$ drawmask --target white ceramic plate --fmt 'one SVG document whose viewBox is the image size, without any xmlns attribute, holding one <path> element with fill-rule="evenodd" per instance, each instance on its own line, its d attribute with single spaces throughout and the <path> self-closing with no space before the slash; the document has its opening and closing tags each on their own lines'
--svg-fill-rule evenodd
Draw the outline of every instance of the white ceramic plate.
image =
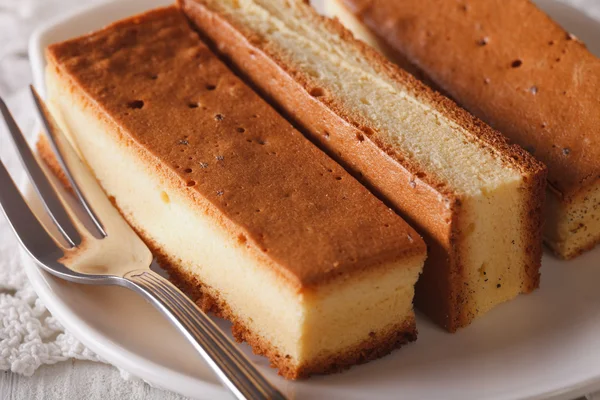
<svg viewBox="0 0 600 400">
<path fill-rule="evenodd" d="M 384 358 L 341 374 L 313 378 L 305 382 L 285 382 L 269 369 L 267 359 L 251 356 L 263 372 L 291 397 L 299 398 L 358 399 L 402 398 L 407 399 L 525 399 L 551 398 L 569 399 L 600 388 L 600 248 L 570 262 L 560 262 L 548 255 L 544 256 L 541 289 L 499 307 L 457 334 L 448 334 L 434 326 L 425 318 L 418 316 L 419 340 Z M 25 263 L 27 273 L 38 294 L 54 315 L 86 345 L 110 362 L 156 385 L 188 396 L 211 399 L 228 398 L 227 394 L 189 344 L 154 309 L 135 294 L 120 288 L 82 286 L 61 281 L 44 273 L 28 258 Z M 169 2 L 158 0 L 131 0 L 113 2 L 75 13 L 47 25 L 32 36 L 30 52 L 36 87 L 43 88 L 43 49 L 47 44 L 69 38 L 100 27 L 112 21 Z M 600 24 L 576 11 L 551 0 L 538 0 L 539 4 L 589 45 L 594 52 L 600 54 Z M 249 355 L 248 346 L 239 345 Z M 226 330 L 228 323 L 219 321 Z"/>
</svg>

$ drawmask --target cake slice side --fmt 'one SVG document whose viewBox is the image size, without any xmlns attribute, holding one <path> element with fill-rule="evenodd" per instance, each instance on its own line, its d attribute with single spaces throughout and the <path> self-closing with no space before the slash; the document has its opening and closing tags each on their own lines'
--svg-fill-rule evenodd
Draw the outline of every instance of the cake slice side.
<svg viewBox="0 0 600 400">
<path fill-rule="evenodd" d="M 546 224 L 544 231 L 544 240 L 557 256 L 566 259 L 572 259 L 593 248 L 600 243 L 600 181 L 587 186 L 574 196 L 570 198 L 564 198 L 562 194 L 551 188 L 548 191 L 548 199 L 545 209 Z"/>
<path fill-rule="evenodd" d="M 597 89 L 600 84 L 600 61 L 573 35 L 567 32 L 529 0 L 516 0 L 509 2 L 493 1 L 479 4 L 467 13 L 449 3 L 436 7 L 423 8 L 426 3 L 415 1 L 396 3 L 355 0 L 326 0 L 325 5 L 328 15 L 338 17 L 357 37 L 370 43 L 391 59 L 402 59 L 400 66 L 411 65 L 411 72 L 420 79 L 443 89 L 469 110 L 521 145 L 548 166 L 549 174 L 548 200 L 545 209 L 544 240 L 557 256 L 566 259 L 573 258 L 600 243 L 600 181 L 599 146 L 594 134 L 598 121 Z M 448 50 L 442 39 L 450 29 L 452 33 L 452 52 Z M 515 26 L 513 21 L 524 16 L 532 23 Z M 386 23 L 390 20 L 413 21 L 412 25 Z M 477 31 L 476 26 L 485 26 L 485 33 Z M 467 65 L 462 63 L 465 58 L 473 61 Z M 427 40 L 419 39 L 427 32 Z M 514 53 L 514 49 L 520 49 L 519 55 Z M 459 69 L 460 75 L 453 76 Z M 369 28 L 360 21 L 358 15 Z"/>
<path fill-rule="evenodd" d="M 365 45 L 354 40 L 350 34 L 334 21 L 321 18 L 302 2 L 292 1 L 282 8 L 279 2 L 263 1 L 220 2 L 205 0 L 181 0 L 180 4 L 201 35 L 209 39 L 222 56 L 229 61 L 268 98 L 304 129 L 305 133 L 417 227 L 428 243 L 429 257 L 417 291 L 417 303 L 440 324 L 452 331 L 469 323 L 475 316 L 521 292 L 529 292 L 538 286 L 541 249 L 539 218 L 543 201 L 544 168 L 518 147 L 509 145 L 499 134 L 457 107 L 454 103 L 434 93 L 386 61 Z M 505 279 L 505 285 L 475 277 L 482 266 L 481 255 L 475 257 L 472 250 L 478 247 L 489 253 L 495 277 Z M 481 231 L 493 235 L 481 246 Z M 503 207 L 507 190 L 510 203 Z M 494 212 L 495 218 L 489 219 L 486 210 Z"/>
<path fill-rule="evenodd" d="M 51 110 L 128 222 L 134 227 L 183 289 L 195 297 L 205 309 L 213 309 L 232 321 L 237 337 L 248 341 L 256 352 L 266 355 L 285 377 L 295 379 L 315 373 L 333 372 L 386 354 L 416 336 L 412 303 L 413 289 L 425 257 L 425 246 L 418 234 L 293 128 L 214 57 L 190 29 L 180 12 L 172 7 L 137 16 L 81 38 L 49 47 L 48 55 L 47 86 Z M 260 199 L 286 199 L 289 195 L 296 200 L 290 204 L 282 200 L 264 203 Z M 334 258 L 328 266 L 309 262 Z M 319 242 L 307 243 L 307 232 Z M 317 334 L 338 340 L 317 340 Z M 268 212 L 266 222 L 255 215 Z M 239 201 L 231 194 L 234 188 L 240 193 Z M 141 63 L 150 56 L 153 63 Z M 279 256 L 285 250 L 292 255 Z"/>
</svg>

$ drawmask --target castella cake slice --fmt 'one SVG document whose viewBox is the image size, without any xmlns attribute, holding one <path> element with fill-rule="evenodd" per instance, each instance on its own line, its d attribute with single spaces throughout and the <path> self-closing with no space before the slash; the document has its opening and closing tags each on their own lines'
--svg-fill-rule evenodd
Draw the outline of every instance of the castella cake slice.
<svg viewBox="0 0 600 400">
<path fill-rule="evenodd" d="M 541 256 L 540 214 L 544 196 L 545 171 L 543 166 L 519 147 L 509 145 L 502 136 L 443 97 L 435 93 L 361 42 L 357 41 L 336 21 L 320 16 L 303 0 L 178 0 L 179 4 L 201 35 L 211 42 L 215 49 L 308 135 L 401 213 L 425 237 L 429 252 L 424 271 L 417 285 L 416 301 L 418 306 L 448 330 L 453 331 L 499 304 L 538 287 Z"/>
<path fill-rule="evenodd" d="M 173 279 L 203 306 L 232 321 L 235 337 L 248 342 L 257 353 L 266 355 L 283 376 L 293 379 L 340 370 L 386 354 L 403 343 L 414 340 L 416 333 L 412 302 L 415 285 L 425 257 L 425 244 L 413 229 L 305 137 L 237 77 L 200 40 L 177 7 L 169 7 L 130 18 L 84 36 L 48 47 L 47 90 L 50 107 L 118 208 L 156 254 Z"/>
<path fill-rule="evenodd" d="M 362 35 L 366 33 L 363 25 L 358 24 L 354 14 L 374 32 L 369 40 L 377 46 L 376 40 L 383 41 L 385 53 L 412 64 L 419 77 L 432 82 L 454 98 L 460 104 L 530 152 L 548 166 L 549 187 L 545 212 L 544 239 L 557 255 L 566 259 L 575 257 L 600 242 L 600 82 L 600 59 L 590 53 L 582 42 L 566 31 L 528 0 L 445 1 L 441 0 L 327 0 L 329 11 L 339 16 L 348 27 L 360 27 L 355 31 Z"/>
</svg>

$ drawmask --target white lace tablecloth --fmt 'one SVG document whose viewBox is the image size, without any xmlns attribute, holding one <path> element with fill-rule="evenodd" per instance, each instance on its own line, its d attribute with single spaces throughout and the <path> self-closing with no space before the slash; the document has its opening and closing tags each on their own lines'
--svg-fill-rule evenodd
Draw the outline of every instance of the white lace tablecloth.
<svg viewBox="0 0 600 400">
<path fill-rule="evenodd" d="M 130 398 L 181 398 L 176 395 L 151 388 L 139 380 L 123 380 L 116 369 L 101 363 L 98 357 L 67 332 L 62 327 L 47 311 L 30 286 L 20 263 L 17 244 L 4 219 L 0 216 L 0 370 L 11 371 L 0 376 L 0 397 L 21 399 L 54 398 L 121 399 Z M 27 42 L 30 34 L 37 25 L 55 15 L 86 3 L 93 3 L 103 0 L 0 0 L 0 95 L 8 104 L 23 131 L 28 134 L 33 133 L 34 119 L 27 86 L 32 82 L 27 53 Z M 0 123 L 0 157 L 18 182 L 22 173 L 20 166 L 3 124 Z M 600 20 L 600 0 L 562 0 L 590 14 Z M 94 362 L 70 362 L 37 369 L 46 364 L 56 364 L 70 359 L 87 360 Z"/>
</svg>

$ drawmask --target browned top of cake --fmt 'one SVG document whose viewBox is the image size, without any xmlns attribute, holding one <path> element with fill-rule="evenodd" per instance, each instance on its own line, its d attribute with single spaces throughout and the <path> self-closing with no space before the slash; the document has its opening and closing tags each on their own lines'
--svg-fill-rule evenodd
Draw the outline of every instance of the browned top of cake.
<svg viewBox="0 0 600 400">
<path fill-rule="evenodd" d="M 600 178 L 600 60 L 591 54 L 580 41 L 565 31 L 528 0 L 449 1 L 445 0 L 341 0 L 381 37 L 400 51 L 444 90 L 472 112 L 530 151 L 548 166 L 550 184 L 567 197 L 573 196 L 578 190 Z"/>
<path fill-rule="evenodd" d="M 48 57 L 108 118 L 116 124 L 126 139 L 131 139 L 153 155 L 181 178 L 179 184 L 212 203 L 227 219 L 243 229 L 251 247 L 269 257 L 280 273 L 300 285 L 312 285 L 332 276 L 424 253 L 425 247 L 417 233 L 326 155 L 319 150 L 226 67 L 193 32 L 182 14 L 175 7 L 153 11 L 116 23 L 100 31 L 48 47 Z"/>
</svg>

